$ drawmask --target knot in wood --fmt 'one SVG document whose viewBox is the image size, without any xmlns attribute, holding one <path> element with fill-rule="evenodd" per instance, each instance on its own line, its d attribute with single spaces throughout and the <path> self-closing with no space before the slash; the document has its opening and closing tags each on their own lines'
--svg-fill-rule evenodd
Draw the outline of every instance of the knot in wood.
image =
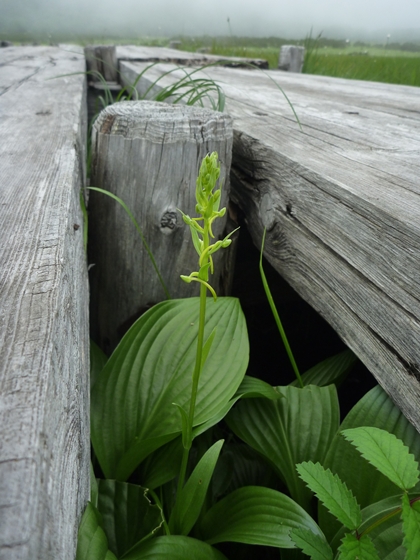
<svg viewBox="0 0 420 560">
<path fill-rule="evenodd" d="M 160 226 L 164 234 L 165 233 L 170 234 L 175 228 L 177 224 L 177 212 L 174 210 L 168 210 L 162 215 L 161 219 Z"/>
</svg>

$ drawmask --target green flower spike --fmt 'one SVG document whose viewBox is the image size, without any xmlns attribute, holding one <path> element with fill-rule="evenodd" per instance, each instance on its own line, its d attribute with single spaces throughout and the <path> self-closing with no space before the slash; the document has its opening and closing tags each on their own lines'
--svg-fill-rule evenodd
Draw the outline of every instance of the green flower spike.
<svg viewBox="0 0 420 560">
<path fill-rule="evenodd" d="M 218 155 L 216 151 L 205 157 L 202 162 L 196 184 L 196 212 L 201 215 L 195 218 L 191 218 L 180 211 L 184 221 L 190 228 L 193 244 L 199 256 L 198 265 L 199 263 L 199 272 L 192 272 L 189 276 L 181 275 L 182 280 L 188 283 L 195 281 L 200 283 L 206 287 L 211 293 L 215 301 L 217 296 L 215 291 L 209 283 L 209 271 L 213 274 L 214 268 L 212 255 L 221 248 L 226 248 L 230 245 L 231 241 L 230 237 L 236 230 L 232 232 L 223 239 L 210 245 L 210 239 L 215 237 L 212 230 L 212 224 L 216 218 L 223 217 L 226 212 L 226 208 L 219 209 L 221 197 L 221 188 L 213 192 L 220 175 L 220 166 L 218 162 Z"/>
</svg>

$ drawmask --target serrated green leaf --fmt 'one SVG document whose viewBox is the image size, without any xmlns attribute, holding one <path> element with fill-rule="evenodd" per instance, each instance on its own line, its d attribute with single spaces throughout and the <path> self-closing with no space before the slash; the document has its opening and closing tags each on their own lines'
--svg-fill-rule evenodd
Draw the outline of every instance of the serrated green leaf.
<svg viewBox="0 0 420 560">
<path fill-rule="evenodd" d="M 347 533 L 342 541 L 342 544 L 339 549 L 340 554 L 338 560 L 381 560 L 369 536 L 364 534 L 359 540 L 353 534 Z"/>
<path fill-rule="evenodd" d="M 339 421 L 339 408 L 335 386 L 321 387 L 310 385 L 302 389 L 289 386 L 277 388 L 284 398 L 273 401 L 265 399 L 253 399 L 238 403 L 226 417 L 226 421 L 235 434 L 266 458 L 277 473 L 286 484 L 293 499 L 306 509 L 310 510 L 311 494 L 297 474 L 295 465 L 306 460 L 322 462 L 338 427 Z"/>
<path fill-rule="evenodd" d="M 98 510 L 102 517 L 102 524 L 108 538 L 109 548 L 118 558 L 138 542 L 157 532 L 162 525 L 163 521 L 162 511 L 157 505 L 153 505 L 147 496 L 147 489 L 137 485 L 125 483 L 113 480 L 98 480 Z"/>
<path fill-rule="evenodd" d="M 324 535 L 314 534 L 311 530 L 299 528 L 301 529 L 293 529 L 290 534 L 293 541 L 311 560 L 333 560 L 333 552 L 326 540 Z"/>
<path fill-rule="evenodd" d="M 89 502 L 88 502 L 79 527 L 78 534 L 78 539 L 76 555 L 76 560 L 117 560 L 114 554 L 108 549 L 108 543 L 106 535 L 101 526 L 101 517 L 97 509 Z"/>
<path fill-rule="evenodd" d="M 179 493 L 169 521 L 169 527 L 171 534 L 188 535 L 198 518 L 200 514 L 207 492 L 224 440 L 221 440 L 217 442 L 205 453 L 196 466 L 181 492 Z"/>
<path fill-rule="evenodd" d="M 238 489 L 221 500 L 206 513 L 201 521 L 199 528 L 200 534 L 204 540 L 210 544 L 229 541 L 251 544 L 272 546 L 282 548 L 294 548 L 294 544 L 290 536 L 290 531 L 295 528 L 305 528 L 317 534 L 323 535 L 319 528 L 312 518 L 295 502 L 287 496 L 275 490 L 262 487 L 251 486 Z"/>
<path fill-rule="evenodd" d="M 317 364 L 302 375 L 302 380 L 305 386 L 311 384 L 319 386 L 326 386 L 333 383 L 337 385 L 346 377 L 356 363 L 358 359 L 351 350 L 346 350 Z M 290 385 L 295 386 L 299 385 L 297 380 L 294 380 Z"/>
<path fill-rule="evenodd" d="M 398 560 L 404 560 L 405 552 L 402 546 L 402 523 L 400 518 L 401 508 L 401 495 L 386 498 L 367 507 L 362 510 L 362 523 L 358 529 L 359 536 L 365 533 L 370 536 L 381 559 Z M 347 530 L 343 525 L 340 529 L 330 541 L 330 545 L 334 553 L 336 552 L 344 535 Z"/>
<path fill-rule="evenodd" d="M 403 544 L 407 552 L 405 560 L 418 560 L 420 557 L 420 502 L 416 501 L 412 504 L 405 493 L 402 500 L 402 514 L 404 538 Z"/>
<path fill-rule="evenodd" d="M 196 539 L 179 535 L 171 535 L 158 537 L 133 548 L 128 554 L 124 556 L 124 560 L 194 560 L 227 560 L 223 554 L 208 544 Z"/>
<path fill-rule="evenodd" d="M 380 473 L 368 462 L 362 458 L 359 452 L 342 437 L 338 431 L 331 444 L 324 461 L 320 461 L 325 467 L 336 473 L 353 493 L 362 509 L 383 499 L 400 493 L 400 489 Z M 342 430 L 363 426 L 374 426 L 395 434 L 408 447 L 418 462 L 420 458 L 420 435 L 391 400 L 382 388 L 378 385 L 368 392 L 353 408 L 345 418 L 340 428 Z M 320 504 L 318 515 L 318 521 L 329 543 L 340 527 L 336 520 Z M 420 483 L 412 490 L 420 492 Z"/>
<path fill-rule="evenodd" d="M 175 402 L 187 409 L 191 392 L 191 377 L 195 361 L 197 328 L 199 311 L 199 298 L 164 301 L 150 309 L 132 326 L 108 361 L 100 377 L 93 387 L 91 403 L 91 433 L 94 450 L 106 477 L 126 480 L 133 470 L 152 452 L 179 435 L 181 431 L 181 421 L 178 410 L 171 404 Z M 245 320 L 237 298 L 218 298 L 216 303 L 208 297 L 206 316 L 206 333 L 210 333 L 217 327 L 212 346 L 201 375 L 194 419 L 195 425 L 203 424 L 218 415 L 234 395 L 244 376 L 248 361 L 249 347 Z"/>
<path fill-rule="evenodd" d="M 344 525 L 351 530 L 356 530 L 362 522 L 361 512 L 360 507 L 352 493 L 342 481 L 328 469 L 325 469 L 318 463 L 307 462 L 295 465 L 299 475 L 322 502 L 329 511 Z"/>
<path fill-rule="evenodd" d="M 360 427 L 342 431 L 343 436 L 355 446 L 364 458 L 380 471 L 386 477 L 403 490 L 408 490 L 415 486 L 419 479 L 418 465 L 413 456 L 403 442 L 394 435 L 384 430 L 374 427 Z"/>
</svg>

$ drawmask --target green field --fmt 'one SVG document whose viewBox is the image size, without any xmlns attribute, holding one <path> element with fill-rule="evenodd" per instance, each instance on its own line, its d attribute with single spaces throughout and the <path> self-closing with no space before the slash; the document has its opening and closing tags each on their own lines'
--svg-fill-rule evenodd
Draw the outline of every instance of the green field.
<svg viewBox="0 0 420 560">
<path fill-rule="evenodd" d="M 370 46 L 363 44 L 348 44 L 344 41 L 322 40 L 288 41 L 273 38 L 265 39 L 239 38 L 234 37 L 217 40 L 208 38 L 196 39 L 181 39 L 181 49 L 194 51 L 204 47 L 211 54 L 226 56 L 234 56 L 266 59 L 271 69 L 277 68 L 280 48 L 282 44 L 305 44 L 307 53 L 303 71 L 307 73 L 350 79 L 366 80 L 408 85 L 420 87 L 420 44 L 416 50 L 416 45 L 402 45 L 400 49 L 395 48 L 399 45 L 393 45 L 393 49 L 376 46 Z"/>
<path fill-rule="evenodd" d="M 328 39 L 320 37 L 294 41 L 275 37 L 261 38 L 239 37 L 233 36 L 216 38 L 208 36 L 202 37 L 173 37 L 172 39 L 180 41 L 180 50 L 196 52 L 203 49 L 210 54 L 254 58 L 261 58 L 267 60 L 271 69 L 277 68 L 280 49 L 283 44 L 305 45 L 306 49 L 304 69 L 305 73 L 352 79 L 366 80 L 408 85 L 420 87 L 420 43 L 390 44 L 387 49 L 382 45 L 369 45 L 361 42 L 349 43 L 345 40 Z M 80 36 L 54 37 L 49 36 L 49 41 L 60 43 L 67 42 L 82 44 L 138 44 L 160 46 L 168 46 L 170 39 L 166 37 L 127 37 L 123 39 L 116 37 L 84 37 Z M 35 40 L 41 43 L 46 42 L 44 37 L 9 37 L 0 33 L 0 39 L 29 42 Z"/>
</svg>

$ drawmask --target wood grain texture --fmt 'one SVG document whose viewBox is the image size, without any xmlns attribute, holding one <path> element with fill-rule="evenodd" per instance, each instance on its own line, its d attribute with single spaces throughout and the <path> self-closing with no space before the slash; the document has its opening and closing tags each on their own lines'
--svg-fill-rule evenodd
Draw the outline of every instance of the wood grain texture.
<svg viewBox="0 0 420 560">
<path fill-rule="evenodd" d="M 420 249 L 420 98 L 419 88 L 278 72 L 263 73 L 237 69 L 212 68 L 205 73 L 221 83 L 227 98 L 226 111 L 233 117 L 234 137 L 231 198 L 242 208 L 255 244 L 260 245 L 263 228 L 268 228 L 265 256 L 286 279 L 335 329 L 366 365 L 416 428 L 420 430 L 420 278 L 418 272 Z M 148 80 L 153 80 L 171 67 L 163 64 L 150 69 Z M 277 86 L 286 92 L 300 119 L 302 130 L 298 126 L 289 105 Z M 140 72 L 143 67 L 140 63 L 130 63 L 130 72 Z M 162 80 L 162 86 L 177 78 L 176 72 Z"/>
<path fill-rule="evenodd" d="M 118 69 L 116 51 L 116 47 L 113 45 L 95 45 L 93 46 L 87 46 L 84 48 L 84 52 L 86 60 L 86 70 L 91 73 L 88 76 L 89 81 L 98 82 L 100 81 L 99 73 L 106 82 L 118 82 Z"/>
<path fill-rule="evenodd" d="M 219 63 L 223 66 L 234 67 L 232 68 L 246 67 L 251 65 L 261 69 L 268 69 L 268 62 L 263 59 L 235 57 L 226 57 L 219 55 L 213 55 L 201 52 L 193 53 L 170 48 L 127 45 L 116 46 L 116 53 L 118 61 L 138 61 L 143 62 L 147 61 L 152 62 L 168 62 L 174 64 L 186 66 L 201 66 L 210 64 Z"/>
<path fill-rule="evenodd" d="M 228 115 L 196 107 L 137 101 L 117 103 L 102 111 L 94 125 L 92 140 L 93 160 L 92 185 L 114 193 L 126 203 L 138 222 L 149 245 L 172 298 L 185 297 L 199 294 L 199 283 L 186 284 L 180 278 L 181 274 L 188 275 L 198 269 L 198 257 L 191 240 L 190 229 L 183 221 L 179 209 L 192 217 L 196 216 L 195 184 L 201 162 L 208 152 L 218 151 L 221 164 L 221 181 L 223 185 L 221 207 L 225 206 L 228 194 L 232 144 L 232 124 Z M 164 300 L 165 294 L 144 248 L 140 237 L 124 210 L 113 200 L 106 196 L 92 191 L 89 207 L 90 215 L 90 263 L 95 265 L 91 270 L 92 322 L 95 339 L 107 352 L 115 347 L 129 319 L 139 313 L 149 304 Z M 219 294 L 223 282 L 218 264 L 223 251 L 219 251 L 215 256 L 215 272 L 211 283 Z M 226 219 L 218 219 L 213 228 L 216 239 L 222 236 Z"/>
<path fill-rule="evenodd" d="M 0 237 L 0 560 L 69 560 L 75 557 L 78 524 L 89 493 L 89 460 L 88 379 L 89 375 L 88 294 L 86 263 L 83 246 L 83 223 L 80 209 L 79 194 L 84 175 L 86 121 L 85 75 L 57 76 L 84 71 L 85 63 L 82 50 L 72 45 L 65 48 L 39 47 L 11 47 L 0 51 Z"/>
</svg>

